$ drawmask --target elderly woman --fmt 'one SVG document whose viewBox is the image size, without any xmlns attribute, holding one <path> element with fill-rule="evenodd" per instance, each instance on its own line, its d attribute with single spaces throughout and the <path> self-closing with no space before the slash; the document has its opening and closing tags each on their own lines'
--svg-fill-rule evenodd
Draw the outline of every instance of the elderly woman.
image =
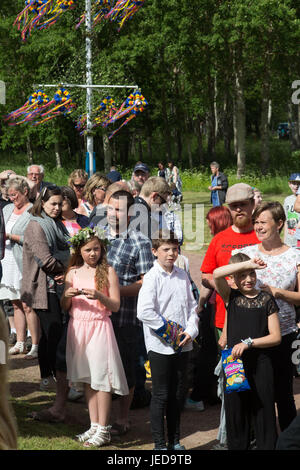
<svg viewBox="0 0 300 470">
<path fill-rule="evenodd" d="M 47 390 L 53 386 L 57 377 L 57 372 L 65 373 L 65 358 L 60 359 L 57 355 L 58 348 L 63 332 L 63 317 L 60 306 L 59 291 L 62 287 L 65 271 L 69 258 L 69 247 L 67 241 L 69 234 L 61 221 L 61 212 L 63 199 L 61 189 L 56 186 L 44 187 L 40 195 L 30 210 L 31 218 L 24 234 L 23 257 L 23 277 L 21 293 L 22 300 L 35 309 L 40 320 L 41 330 L 41 337 L 39 343 L 38 357 L 41 376 L 40 389 Z"/>
<path fill-rule="evenodd" d="M 251 258 L 259 257 L 267 264 L 267 268 L 257 271 L 258 287 L 271 293 L 275 298 L 279 308 L 279 316 L 282 339 L 280 346 L 271 349 L 274 372 L 275 400 L 277 405 L 279 424 L 282 431 L 288 427 L 297 414 L 293 394 L 293 366 L 291 358 L 293 350 L 292 345 L 297 333 L 295 305 L 300 305 L 300 255 L 299 251 L 284 244 L 281 239 L 280 235 L 286 219 L 284 210 L 280 202 L 262 202 L 253 213 L 254 228 L 257 236 L 262 243 L 233 251 L 232 254 L 239 252 L 245 253 Z"/>
<path fill-rule="evenodd" d="M 90 207 L 87 201 L 84 197 L 85 186 L 88 180 L 88 173 L 81 169 L 76 169 L 69 175 L 68 182 L 68 186 L 74 190 L 78 201 L 78 205 L 74 211 L 78 213 L 87 216 L 90 211 Z"/>
<path fill-rule="evenodd" d="M 5 256 L 2 262 L 3 274 L 0 287 L 0 299 L 12 301 L 14 311 L 14 322 L 17 338 L 17 342 L 9 351 L 10 354 L 25 353 L 26 325 L 27 325 L 31 335 L 32 341 L 32 346 L 27 356 L 29 358 L 36 358 L 38 354 L 39 326 L 39 322 L 35 312 L 21 301 L 22 261 L 24 233 L 29 221 L 30 215 L 28 211 L 32 205 L 29 201 L 29 195 L 30 189 L 25 177 L 20 176 L 10 177 L 7 181 L 7 193 L 12 203 L 4 207 L 3 212 L 6 230 L 6 237 Z"/>
</svg>

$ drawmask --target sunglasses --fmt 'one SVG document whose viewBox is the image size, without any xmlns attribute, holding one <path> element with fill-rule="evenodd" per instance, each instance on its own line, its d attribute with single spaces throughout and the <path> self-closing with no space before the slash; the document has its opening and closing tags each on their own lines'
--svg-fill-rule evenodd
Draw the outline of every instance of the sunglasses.
<svg viewBox="0 0 300 470">
<path fill-rule="evenodd" d="M 161 204 L 164 204 L 168 201 L 159 194 L 157 195 L 159 196 L 161 200 Z"/>
<path fill-rule="evenodd" d="M 97 186 L 93 189 L 95 190 L 98 189 L 103 191 L 104 192 L 108 191 L 107 190 L 107 188 L 105 188 L 102 186 Z"/>
<path fill-rule="evenodd" d="M 77 189 L 83 189 L 85 186 L 85 184 L 77 184 L 73 183 L 73 186 Z"/>
</svg>

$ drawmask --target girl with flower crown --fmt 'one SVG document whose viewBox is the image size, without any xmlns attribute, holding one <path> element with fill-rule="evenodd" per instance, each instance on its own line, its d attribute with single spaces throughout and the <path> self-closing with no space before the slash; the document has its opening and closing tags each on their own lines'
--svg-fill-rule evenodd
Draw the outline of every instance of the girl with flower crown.
<svg viewBox="0 0 300 470">
<path fill-rule="evenodd" d="M 106 241 L 97 227 L 93 228 L 88 227 L 81 230 L 70 239 L 71 249 L 71 257 L 65 280 L 65 288 L 61 301 L 61 305 L 64 310 L 69 312 L 70 318 L 68 326 L 66 358 L 67 364 L 67 378 L 72 383 L 83 383 L 91 422 L 90 428 L 82 434 L 75 437 L 85 446 L 99 447 L 110 443 L 111 438 L 109 422 L 112 394 L 128 395 L 128 386 L 110 318 L 111 311 L 118 311 L 120 303 L 119 281 L 114 269 L 108 265 L 106 258 Z"/>
</svg>

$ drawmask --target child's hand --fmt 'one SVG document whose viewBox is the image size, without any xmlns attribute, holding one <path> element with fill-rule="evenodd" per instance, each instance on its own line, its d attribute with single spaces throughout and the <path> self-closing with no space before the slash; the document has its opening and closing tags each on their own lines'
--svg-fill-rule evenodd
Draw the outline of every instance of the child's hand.
<svg viewBox="0 0 300 470">
<path fill-rule="evenodd" d="M 184 339 L 179 343 L 179 347 L 182 347 L 191 342 L 192 340 L 191 336 L 187 333 L 186 332 L 182 332 L 177 335 L 181 337 L 184 336 Z"/>
<path fill-rule="evenodd" d="M 64 296 L 67 298 L 71 298 L 75 296 L 80 295 L 80 291 L 76 288 L 71 287 L 69 288 L 65 291 Z"/>
<path fill-rule="evenodd" d="M 267 265 L 263 260 L 258 257 L 254 257 L 256 258 L 252 258 L 249 262 L 252 269 L 264 269 L 268 266 Z"/>
<path fill-rule="evenodd" d="M 241 342 L 235 345 L 232 350 L 232 356 L 235 360 L 235 358 L 240 358 L 245 350 L 249 349 L 247 345 Z"/>
<path fill-rule="evenodd" d="M 226 347 L 227 343 L 227 341 L 226 334 L 222 332 L 218 341 L 219 347 L 220 345 L 221 349 L 224 349 Z"/>
<path fill-rule="evenodd" d="M 97 300 L 99 299 L 99 292 L 95 289 L 88 289 L 84 288 L 83 290 L 82 288 L 82 294 L 86 296 L 88 299 Z"/>
</svg>

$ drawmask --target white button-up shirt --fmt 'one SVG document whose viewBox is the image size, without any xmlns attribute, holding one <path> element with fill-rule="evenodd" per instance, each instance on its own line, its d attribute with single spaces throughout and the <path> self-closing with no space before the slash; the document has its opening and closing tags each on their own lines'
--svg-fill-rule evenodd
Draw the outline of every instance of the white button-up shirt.
<svg viewBox="0 0 300 470">
<path fill-rule="evenodd" d="M 163 322 L 162 317 L 168 320 L 174 321 L 178 323 L 183 327 L 184 331 L 190 335 L 193 340 L 198 336 L 198 325 L 199 319 L 197 313 L 197 304 L 193 295 L 190 281 L 186 272 L 182 269 L 174 266 L 171 273 L 166 272 L 156 260 L 154 265 L 144 277 L 142 286 L 139 292 L 137 308 L 137 317 L 143 324 L 144 335 L 147 352 L 151 351 L 168 355 L 175 353 L 173 348 L 162 339 L 153 331 L 163 326 Z M 192 343 L 188 343 L 182 350 L 183 352 L 192 350 Z"/>
</svg>

